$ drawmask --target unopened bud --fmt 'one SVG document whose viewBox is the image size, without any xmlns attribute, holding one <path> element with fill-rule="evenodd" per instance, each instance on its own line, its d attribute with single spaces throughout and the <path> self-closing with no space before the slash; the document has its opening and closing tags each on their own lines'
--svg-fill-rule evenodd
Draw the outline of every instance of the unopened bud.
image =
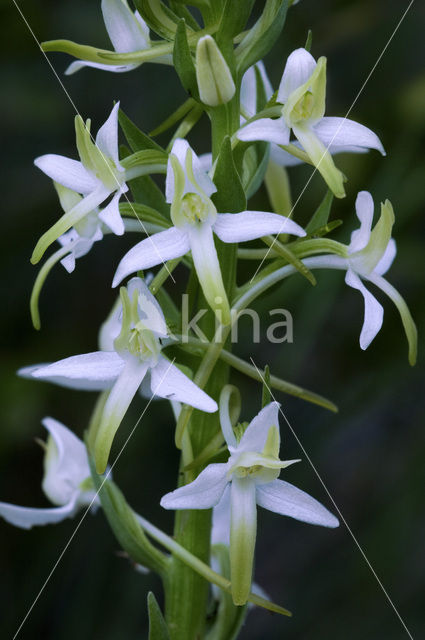
<svg viewBox="0 0 425 640">
<path fill-rule="evenodd" d="M 211 36 L 208 35 L 201 38 L 197 43 L 196 58 L 196 73 L 200 98 L 203 103 L 212 107 L 224 104 L 231 100 L 235 93 L 235 85 L 229 68 L 215 41 Z"/>
</svg>

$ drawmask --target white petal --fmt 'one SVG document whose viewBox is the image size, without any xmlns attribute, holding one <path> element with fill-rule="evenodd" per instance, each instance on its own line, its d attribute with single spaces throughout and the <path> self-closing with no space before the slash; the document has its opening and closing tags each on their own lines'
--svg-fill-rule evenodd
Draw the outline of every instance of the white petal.
<svg viewBox="0 0 425 640">
<path fill-rule="evenodd" d="M 228 483 L 226 475 L 227 469 L 227 464 L 223 463 L 209 464 L 198 476 L 194 481 L 167 494 L 162 498 L 160 503 L 163 508 L 168 509 L 208 509 L 214 507 L 220 500 Z"/>
<path fill-rule="evenodd" d="M 187 141 L 183 139 L 177 139 L 174 143 L 172 148 L 170 154 L 176 156 L 183 170 L 186 177 L 186 183 L 182 195 L 189 193 L 197 193 L 196 185 L 192 184 L 188 177 L 186 170 L 186 159 L 187 153 L 190 149 L 192 156 L 192 165 L 194 177 L 196 183 L 208 197 L 218 190 L 206 172 L 202 163 Z M 175 179 L 173 169 L 169 158 L 167 167 L 166 184 L 166 202 L 171 203 L 174 197 L 175 187 Z"/>
<path fill-rule="evenodd" d="M 271 234 L 275 234 L 286 233 L 302 237 L 306 235 L 305 231 L 296 223 L 290 219 L 281 215 L 269 212 L 257 211 L 246 211 L 241 213 L 231 214 L 218 214 L 217 220 L 213 226 L 214 231 L 223 242 L 230 243 L 242 242 L 251 240 Z"/>
<path fill-rule="evenodd" d="M 78 494 L 75 494 L 70 502 L 60 507 L 52 508 L 28 508 L 0 502 L 0 517 L 4 518 L 9 523 L 20 528 L 29 529 L 35 526 L 57 523 L 67 518 L 73 517 L 78 509 L 77 500 Z"/>
<path fill-rule="evenodd" d="M 264 86 L 266 99 L 269 99 L 273 93 L 273 89 L 265 69 L 264 63 L 260 61 L 248 69 L 244 75 L 241 84 L 240 101 L 244 110 L 248 115 L 253 116 L 257 111 L 256 99 L 257 93 L 256 73 L 255 68 L 259 70 L 262 81 Z"/>
<path fill-rule="evenodd" d="M 139 50 L 143 50 L 149 47 L 149 31 L 140 16 L 136 17 L 129 8 L 126 2 L 122 0 L 102 0 L 101 6 L 104 20 L 107 31 L 115 50 L 119 53 L 126 53 Z"/>
<path fill-rule="evenodd" d="M 18 370 L 19 375 L 43 380 L 75 389 L 96 390 L 102 390 L 110 388 L 120 374 L 124 366 L 124 360 L 115 352 L 103 352 L 99 351 L 70 357 L 51 364 L 34 366 Z"/>
<path fill-rule="evenodd" d="M 218 408 L 217 403 L 195 384 L 174 365 L 169 362 L 165 358 L 160 356 L 157 365 L 151 369 L 151 387 L 152 393 L 161 397 L 174 401 L 178 401 L 189 405 L 206 412 L 211 413 L 215 412 Z"/>
<path fill-rule="evenodd" d="M 114 352 L 114 342 L 120 333 L 121 332 L 122 314 L 122 306 L 120 297 L 118 297 L 108 317 L 99 329 L 98 342 L 100 351 L 109 352 Z"/>
<path fill-rule="evenodd" d="M 373 199 L 370 193 L 366 191 L 362 191 L 358 193 L 356 201 L 356 213 L 360 223 L 360 228 L 352 233 L 349 248 L 349 252 L 352 253 L 362 250 L 368 244 L 370 237 L 373 219 L 374 209 L 374 204 Z"/>
<path fill-rule="evenodd" d="M 326 146 L 330 146 L 332 152 L 336 152 L 338 147 L 347 147 L 349 148 L 358 147 L 365 150 L 370 149 L 375 149 L 385 156 L 385 151 L 381 142 L 377 135 L 370 129 L 354 121 L 338 117 L 323 117 L 314 127 L 314 131 L 319 138 Z"/>
<path fill-rule="evenodd" d="M 251 422 L 243 435 L 239 444 L 236 449 L 238 453 L 246 451 L 249 452 L 262 452 L 266 443 L 270 427 L 275 425 L 279 430 L 279 403 L 275 402 L 271 402 L 263 408 L 255 418 Z"/>
<path fill-rule="evenodd" d="M 168 260 L 185 255 L 190 249 L 188 235 L 177 228 L 173 227 L 149 237 L 143 240 L 132 248 L 123 258 L 119 264 L 113 280 L 113 287 L 115 287 L 127 276 L 138 271 L 150 268 L 159 264 L 163 264 Z"/>
<path fill-rule="evenodd" d="M 382 257 L 372 272 L 381 276 L 385 274 L 389 269 L 395 257 L 396 257 L 397 249 L 395 239 L 391 238 L 384 253 Z"/>
<path fill-rule="evenodd" d="M 212 169 L 212 153 L 204 153 L 206 154 L 201 154 L 199 157 L 199 161 L 203 171 L 208 172 Z"/>
<path fill-rule="evenodd" d="M 106 468 L 110 451 L 115 434 L 119 427 L 128 408 L 140 385 L 150 365 L 145 362 L 141 362 L 138 358 L 131 356 L 126 360 L 125 365 L 111 390 L 105 403 L 100 424 L 97 431 L 94 449 L 94 454 L 97 473 L 103 473 Z"/>
<path fill-rule="evenodd" d="M 282 480 L 275 480 L 269 484 L 256 486 L 257 504 L 264 508 L 279 514 L 288 516 L 307 523 L 329 527 L 333 528 L 339 525 L 338 519 L 326 509 L 323 505 L 303 491 L 292 485 Z"/>
<path fill-rule="evenodd" d="M 68 273 L 72 273 L 75 270 L 76 262 L 75 256 L 73 252 L 69 254 L 64 258 L 60 261 Z"/>
<path fill-rule="evenodd" d="M 93 191 L 98 187 L 99 183 L 84 167 L 81 162 L 56 154 L 46 154 L 35 159 L 34 164 L 54 181 L 81 194 L 85 195 Z"/>
<path fill-rule="evenodd" d="M 218 504 L 214 507 L 212 521 L 211 544 L 223 544 L 230 545 L 230 527 L 231 515 L 230 492 L 230 486 L 227 486 Z"/>
<path fill-rule="evenodd" d="M 113 233 L 117 235 L 123 235 L 124 231 L 124 224 L 121 215 L 119 211 L 119 200 L 121 196 L 121 192 L 117 192 L 112 199 L 108 205 L 100 211 L 99 215 L 99 219 L 106 224 Z"/>
<path fill-rule="evenodd" d="M 137 63 L 132 63 L 124 65 L 111 65 L 92 62 L 80 60 L 76 60 L 69 65 L 65 71 L 65 75 L 71 75 L 85 67 L 89 67 L 101 70 L 108 71 L 116 73 L 121 73 L 129 71 L 135 69 L 140 65 Z"/>
<path fill-rule="evenodd" d="M 314 71 L 316 66 L 316 62 L 312 55 L 303 48 L 299 48 L 290 54 L 286 63 L 279 88 L 277 97 L 278 101 L 284 104 L 288 99 L 291 93 L 304 84 L 310 77 Z"/>
<path fill-rule="evenodd" d="M 108 157 L 112 159 L 117 167 L 122 169 L 122 168 L 119 162 L 118 137 L 118 121 L 119 101 L 114 106 L 108 118 L 99 130 L 96 137 L 96 144 L 102 153 L 108 158 Z"/>
<path fill-rule="evenodd" d="M 239 140 L 244 141 L 254 141 L 258 140 L 262 141 L 266 141 L 278 144 L 285 145 L 289 144 L 290 135 L 290 131 L 283 118 L 274 119 L 268 118 L 262 118 L 252 122 L 238 130 L 236 135 Z"/>
<path fill-rule="evenodd" d="M 62 505 L 68 503 L 76 491 L 80 491 L 79 486 L 85 479 L 90 477 L 90 470 L 87 457 L 86 449 L 82 441 L 73 434 L 69 429 L 59 422 L 47 416 L 42 422 L 45 427 L 49 432 L 50 436 L 48 440 L 44 464 L 45 471 L 42 486 L 44 493 L 53 504 Z"/>
<path fill-rule="evenodd" d="M 247 478 L 239 478 L 233 477 L 231 485 L 231 512 L 230 545 L 231 582 L 233 602 L 237 605 L 242 605 L 246 603 L 251 587 L 255 546 L 257 514 L 256 505 L 256 488 L 254 480 Z"/>
<path fill-rule="evenodd" d="M 365 307 L 364 312 L 364 320 L 360 336 L 360 343 L 361 349 L 365 350 L 375 337 L 382 327 L 383 321 L 383 307 L 370 292 L 366 288 L 357 274 L 349 268 L 346 274 L 345 281 L 349 286 L 360 291 L 364 298 Z"/>
</svg>

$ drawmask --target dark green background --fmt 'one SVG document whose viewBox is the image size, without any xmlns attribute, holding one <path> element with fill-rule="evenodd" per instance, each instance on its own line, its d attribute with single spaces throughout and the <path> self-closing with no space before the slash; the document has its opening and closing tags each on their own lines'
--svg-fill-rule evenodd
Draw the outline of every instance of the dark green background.
<svg viewBox="0 0 425 640">
<path fill-rule="evenodd" d="M 408 366 L 405 339 L 397 312 L 386 298 L 384 328 L 365 354 L 357 346 L 363 311 L 361 295 L 345 286 L 341 272 L 320 273 L 315 290 L 298 276 L 263 299 L 264 318 L 269 309 L 282 306 L 294 313 L 294 345 L 251 345 L 248 322 L 236 353 L 264 365 L 269 362 L 274 373 L 331 397 L 341 407 L 338 416 L 279 394 L 283 409 L 414 637 L 421 638 L 424 631 L 425 556 L 423 350 L 414 370 Z M 42 453 L 33 438 L 45 436 L 39 420 L 49 414 L 83 434 L 95 396 L 16 378 L 15 372 L 20 366 L 95 350 L 97 331 L 114 298 L 109 285 L 118 260 L 135 239 L 108 237 L 80 262 L 71 277 L 59 266 L 51 275 L 41 297 L 42 332 L 33 331 L 27 308 L 35 270 L 28 261 L 36 238 L 58 217 L 58 205 L 50 181 L 32 165 L 33 158 L 48 151 L 75 157 L 73 123 L 74 111 L 11 1 L 1 4 L 2 160 L 2 332 L 0 472 L 0 499 L 23 505 L 46 506 L 40 487 Z M 353 204 L 358 189 L 370 189 L 376 202 L 387 197 L 395 204 L 398 257 L 388 277 L 407 299 L 420 330 L 424 322 L 425 49 L 423 40 L 424 6 L 417 0 L 350 115 L 378 132 L 389 155 L 384 160 L 377 154 L 341 157 L 337 162 L 349 177 L 346 200 L 337 203 L 333 215 L 346 221 L 338 236 L 346 242 L 356 223 Z M 408 637 L 344 525 L 335 531 L 315 528 L 264 511 L 260 515 L 256 578 L 274 600 L 293 610 L 294 618 L 288 621 L 257 610 L 251 613 L 241 639 L 399 639 Z M 22 630 L 20 638 L 89 639 L 147 638 L 146 597 L 149 588 L 162 598 L 157 578 L 138 574 L 117 553 L 118 548 L 100 512 L 85 519 Z M 276 88 L 288 53 L 304 44 L 308 28 L 314 29 L 313 54 L 328 56 L 328 115 L 344 116 L 408 4 L 399 0 L 339 1 L 302 0 L 289 14 L 286 30 L 266 62 Z M 70 59 L 60 53 L 49 57 L 82 115 L 93 117 L 95 131 L 108 115 L 114 99 L 120 99 L 124 110 L 148 131 L 185 98 L 172 69 L 153 65 L 122 75 L 83 70 L 68 79 L 62 74 Z M 77 520 L 24 532 L 0 521 L 0 603 L 2 638 L 12 637 L 77 524 Z M 172 515 L 159 508 L 159 497 L 173 488 L 177 467 L 171 411 L 161 401 L 153 404 L 113 472 L 133 507 L 171 532 Z M 83 43 L 107 46 L 98 2 L 35 1 L 20 4 L 39 41 L 63 36 Z M 333 508 L 307 460 L 285 472 L 285 477 Z M 308 219 L 326 189 L 316 176 L 297 207 L 296 219 L 302 223 Z M 250 419 L 259 409 L 260 387 L 235 375 L 244 399 L 243 419 Z M 144 401 L 136 401 L 127 416 L 114 446 L 115 454 L 140 413 Z M 288 428 L 282 423 L 283 458 L 304 457 Z M 208 150 L 208 122 L 203 121 L 190 138 L 198 152 Z M 311 170 L 305 167 L 290 171 L 295 194 L 299 194 Z M 267 200 L 262 190 L 254 199 L 255 207 L 267 209 Z M 185 273 L 180 271 L 179 286 L 184 287 Z"/>
</svg>

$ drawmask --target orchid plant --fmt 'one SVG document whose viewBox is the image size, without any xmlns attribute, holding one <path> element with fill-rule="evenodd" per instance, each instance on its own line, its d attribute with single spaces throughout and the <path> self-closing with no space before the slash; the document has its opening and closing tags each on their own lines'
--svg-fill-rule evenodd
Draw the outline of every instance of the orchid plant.
<svg viewBox="0 0 425 640">
<path fill-rule="evenodd" d="M 251 21 L 254 2 L 237 3 L 232 0 L 193 0 L 194 12 L 182 1 L 135 0 L 133 9 L 125 0 L 101 0 L 101 11 L 114 51 L 58 40 L 44 43 L 43 51 L 62 51 L 77 59 L 65 71 L 69 75 L 87 66 L 97 71 L 130 72 L 150 61 L 174 67 L 188 99 L 149 136 L 127 117 L 118 101 L 93 139 L 90 120 L 74 119 L 79 161 L 52 153 L 36 158 L 35 165 L 52 180 L 63 212 L 36 243 L 31 262 L 38 263 L 56 240 L 61 246 L 46 259 L 37 276 L 31 299 L 33 326 L 40 328 L 39 295 L 48 273 L 58 261 L 72 274 L 77 260 L 92 250 L 101 256 L 104 235 L 142 234 L 115 267 L 115 277 L 105 287 L 121 285 L 114 305 L 99 332 L 99 350 L 20 369 L 21 376 L 100 394 L 83 441 L 51 417 L 42 421 L 49 434 L 45 448 L 43 491 L 54 507 L 35 510 L 0 502 L 0 516 L 12 525 L 25 528 L 52 523 L 74 516 L 81 507 L 95 510 L 99 505 L 121 546 L 137 565 L 159 574 L 164 586 L 165 608 L 163 613 L 151 593 L 148 600 L 151 640 L 230 640 L 236 637 L 252 604 L 285 615 L 291 614 L 253 583 L 256 539 L 261 535 L 261 517 L 257 523 L 257 506 L 303 522 L 336 529 L 339 520 L 322 504 L 278 475 L 299 460 L 280 460 L 279 413 L 283 413 L 271 390 L 290 394 L 333 412 L 335 404 L 321 395 L 270 374 L 271 362 L 263 373 L 239 357 L 230 333 L 241 312 L 284 279 L 299 274 L 315 285 L 315 269 L 344 270 L 346 284 L 362 293 L 365 312 L 359 347 L 367 349 L 383 324 L 383 306 L 368 289 L 370 283 L 386 293 L 399 310 L 408 341 L 410 365 L 415 363 L 417 344 L 416 327 L 404 299 L 384 277 L 397 253 L 391 234 L 396 218 L 391 203 L 385 200 L 375 226 L 372 194 L 361 190 L 355 204 L 360 227 L 353 231 L 348 245 L 328 236 L 337 226 L 330 220 L 333 195 L 345 198 L 347 179 L 333 161 L 335 153 L 385 152 L 377 133 L 347 118 L 325 116 L 327 60 L 301 47 L 289 54 L 278 89 L 274 92 L 262 60 L 280 36 L 291 4 L 288 0 L 266 0 Z M 175 421 L 175 443 L 181 458 L 178 488 L 165 486 L 161 506 L 176 513 L 172 537 L 133 511 L 111 476 L 115 435 L 136 396 L 145 401 L 142 425 L 149 429 L 149 402 L 158 397 L 171 405 Z M 302 163 L 314 165 L 329 191 L 307 224 L 295 220 L 286 168 Z M 249 423 L 238 420 L 243 409 L 239 390 L 229 384 L 232 367 L 257 381 L 263 397 L 256 417 Z M 211 121 L 211 150 L 199 157 L 187 137 L 204 114 Z M 188 299 L 206 340 L 193 330 L 184 336 L 184 306 Z M 249 201 L 264 184 L 271 205 L 267 211 L 250 208 Z M 187 284 L 184 298 L 179 302 L 170 281 Z M 153 138 L 175 127 L 165 148 Z M 212 616 L 208 604 L 212 596 L 218 603 Z M 158 266 L 155 274 L 145 272 Z"/>
</svg>

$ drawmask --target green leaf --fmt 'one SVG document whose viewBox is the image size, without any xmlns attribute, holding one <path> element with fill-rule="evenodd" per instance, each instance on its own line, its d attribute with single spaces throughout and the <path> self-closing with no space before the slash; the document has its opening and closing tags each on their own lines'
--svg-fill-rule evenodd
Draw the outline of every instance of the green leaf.
<svg viewBox="0 0 425 640">
<path fill-rule="evenodd" d="M 159 211 L 149 206 L 134 202 L 123 202 L 119 204 L 120 213 L 124 216 L 135 218 L 147 223 L 157 225 L 165 229 L 172 226 L 170 221 Z"/>
<path fill-rule="evenodd" d="M 278 240 L 273 236 L 267 236 L 262 238 L 263 242 L 277 253 L 284 258 L 286 262 L 290 264 L 314 286 L 316 285 L 316 279 L 312 273 L 298 257 L 285 245 Z M 284 228 L 284 220 L 281 227 Z"/>
<path fill-rule="evenodd" d="M 313 215 L 305 229 L 307 234 L 312 232 L 313 230 L 327 225 L 334 196 L 331 190 L 328 190 L 325 196 L 317 209 Z"/>
<path fill-rule="evenodd" d="M 187 7 L 183 6 L 181 2 L 177 2 L 174 0 L 169 0 L 170 8 L 176 16 L 180 18 L 184 18 L 188 26 L 195 31 L 201 30 L 198 23 Z"/>
<path fill-rule="evenodd" d="M 157 136 L 166 131 L 183 118 L 184 118 L 196 103 L 192 98 L 189 98 L 160 124 L 154 130 L 150 132 L 150 136 Z"/>
<path fill-rule="evenodd" d="M 120 108 L 118 116 L 119 122 L 128 143 L 133 152 L 151 149 L 151 150 L 164 151 L 161 146 L 141 131 Z"/>
<path fill-rule="evenodd" d="M 153 593 L 154 592 L 149 592 L 147 598 L 149 621 L 149 633 L 148 640 L 170 640 L 167 626 L 160 608 Z"/>
<path fill-rule="evenodd" d="M 264 370 L 264 378 L 262 384 L 262 409 L 271 402 L 270 383 L 270 370 L 267 364 Z"/>
<path fill-rule="evenodd" d="M 231 40 L 243 30 L 251 13 L 255 0 L 245 0 L 241 3 L 240 0 L 226 0 L 223 7 L 216 38 L 218 44 Z"/>
<path fill-rule="evenodd" d="M 269 164 L 270 146 L 268 143 L 262 142 L 256 142 L 248 148 L 243 157 L 243 183 L 247 198 L 248 199 L 254 195 L 260 187 L 263 181 Z"/>
<path fill-rule="evenodd" d="M 181 19 L 178 24 L 175 36 L 173 54 L 173 60 L 176 71 L 185 90 L 194 98 L 198 100 L 199 96 L 195 67 L 187 38 L 186 24 L 184 19 Z"/>
<path fill-rule="evenodd" d="M 152 30 L 164 39 L 172 41 L 174 39 L 179 19 L 161 0 L 135 0 L 135 6 L 142 17 Z"/>
<path fill-rule="evenodd" d="M 235 52 L 238 72 L 242 76 L 248 68 L 264 57 L 270 50 L 279 36 L 282 30 L 284 25 L 289 4 L 287 0 L 267 0 L 261 16 L 241 42 Z"/>
<path fill-rule="evenodd" d="M 231 144 L 230 137 L 226 136 L 223 141 L 216 165 L 213 178 L 215 184 L 217 188 L 217 192 L 213 194 L 212 199 L 219 212 L 233 213 L 246 210 L 246 196 L 238 173 L 234 162 Z"/>
<path fill-rule="evenodd" d="M 127 157 L 122 159 L 121 162 L 122 166 L 127 170 L 133 169 L 137 167 L 149 167 L 149 173 L 153 172 L 164 173 L 165 174 L 168 160 L 168 156 L 163 150 L 149 149 L 144 149 L 146 150 L 137 151 Z"/>
</svg>

